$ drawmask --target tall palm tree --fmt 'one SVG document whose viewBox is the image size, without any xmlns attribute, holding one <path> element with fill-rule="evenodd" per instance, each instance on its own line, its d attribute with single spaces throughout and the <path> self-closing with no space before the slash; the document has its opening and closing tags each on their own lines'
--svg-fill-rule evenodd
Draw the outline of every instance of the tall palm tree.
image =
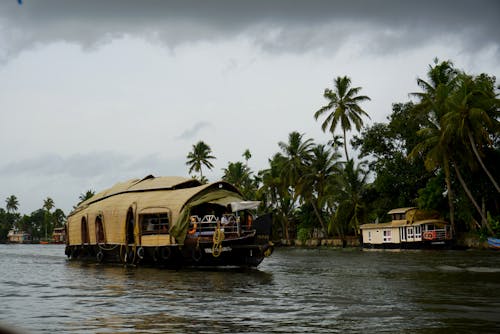
<svg viewBox="0 0 500 334">
<path fill-rule="evenodd" d="M 202 171 L 202 167 L 205 166 L 210 170 L 214 167 L 210 160 L 216 159 L 215 156 L 211 155 L 212 152 L 210 146 L 203 142 L 204 141 L 199 141 L 198 143 L 192 146 L 192 151 L 188 153 L 187 158 L 188 159 L 186 163 L 189 167 L 189 173 L 192 173 L 194 171 L 200 173 L 200 180 L 203 180 L 204 178 Z"/>
<path fill-rule="evenodd" d="M 51 209 L 54 208 L 54 202 L 52 198 L 48 197 L 44 200 L 43 207 L 46 211 L 50 212 Z"/>
<path fill-rule="evenodd" d="M 454 229 L 454 195 L 451 184 L 451 167 L 450 163 L 451 159 L 451 147 L 450 142 L 454 139 L 449 136 L 443 136 L 443 130 L 442 119 L 449 109 L 449 97 L 455 88 L 457 72 L 450 61 L 444 61 L 440 63 L 435 58 L 434 65 L 430 65 L 427 75 L 430 80 L 417 79 L 417 83 L 424 91 L 410 94 L 420 99 L 419 103 L 415 105 L 416 110 L 422 114 L 426 119 L 427 126 L 419 130 L 417 134 L 421 139 L 408 155 L 411 159 L 422 157 L 424 158 L 425 167 L 429 170 L 441 167 L 444 171 L 446 184 L 450 217 L 450 224 Z"/>
<path fill-rule="evenodd" d="M 465 147 L 472 151 L 477 161 L 484 171 L 498 192 L 500 192 L 500 187 L 484 163 L 482 157 L 484 147 L 492 145 L 490 135 L 496 133 L 500 130 L 500 100 L 496 98 L 494 90 L 494 79 L 481 75 L 474 79 L 474 78 L 462 72 L 458 77 L 459 81 L 458 88 L 454 93 L 450 100 L 450 110 L 447 114 L 443 116 L 444 127 L 446 131 L 450 132 L 449 136 L 454 136 L 459 141 L 461 147 Z M 466 160 L 473 164 L 473 159 L 470 158 Z M 464 153 L 464 149 L 457 152 Z"/>
<path fill-rule="evenodd" d="M 12 213 L 17 211 L 19 206 L 19 203 L 17 197 L 14 195 L 12 195 L 6 198 L 6 209 L 8 213 Z"/>
<path fill-rule="evenodd" d="M 361 130 L 363 123 L 362 117 L 365 116 L 370 119 L 369 115 L 360 107 L 360 103 L 371 100 L 368 96 L 358 95 L 362 87 L 351 87 L 351 79 L 346 76 L 342 77 L 338 76 L 334 81 L 334 89 L 325 88 L 323 96 L 330 102 L 315 112 L 314 117 L 316 120 L 321 116 L 329 111 L 331 111 L 322 123 L 322 130 L 326 132 L 326 129 L 333 134 L 336 128 L 339 124 L 343 132 L 344 142 L 344 147 L 346 160 L 349 160 L 347 148 L 347 141 L 346 132 L 352 130 L 352 123 L 358 132 Z"/>
<path fill-rule="evenodd" d="M 47 240 L 48 225 L 51 219 L 51 214 L 50 209 L 51 211 L 53 207 L 54 209 L 54 202 L 52 198 L 48 197 L 44 200 L 43 207 L 45 210 L 44 218 L 45 222 L 45 240 Z"/>
</svg>

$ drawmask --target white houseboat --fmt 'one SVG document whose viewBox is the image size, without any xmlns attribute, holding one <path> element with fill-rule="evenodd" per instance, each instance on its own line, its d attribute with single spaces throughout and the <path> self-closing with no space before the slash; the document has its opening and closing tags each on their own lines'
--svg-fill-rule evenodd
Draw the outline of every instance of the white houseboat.
<svg viewBox="0 0 500 334">
<path fill-rule="evenodd" d="M 28 233 L 24 231 L 15 229 L 11 229 L 8 233 L 7 235 L 7 239 L 9 243 L 31 243 L 32 239 L 31 234 Z"/>
<path fill-rule="evenodd" d="M 360 228 L 362 232 L 363 248 L 400 249 L 441 248 L 445 248 L 450 246 L 453 239 L 451 225 L 447 222 L 439 218 L 437 214 L 432 212 L 420 210 L 414 207 L 394 209 L 388 212 L 392 219 L 389 223 L 374 223 L 361 225 Z"/>
</svg>

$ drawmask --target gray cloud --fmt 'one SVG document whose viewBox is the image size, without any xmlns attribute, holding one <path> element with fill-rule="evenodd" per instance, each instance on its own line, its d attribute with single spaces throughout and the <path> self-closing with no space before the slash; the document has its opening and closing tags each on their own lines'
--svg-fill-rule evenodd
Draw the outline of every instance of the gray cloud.
<svg viewBox="0 0 500 334">
<path fill-rule="evenodd" d="M 367 51 L 384 51 L 419 45 L 427 40 L 448 36 L 456 36 L 470 47 L 479 48 L 494 45 L 498 51 L 500 24 L 500 2 L 492 0 L 416 1 L 383 0 L 361 1 L 330 1 L 326 0 L 296 1 L 279 0 L 271 1 L 232 1 L 228 0 L 210 1 L 146 1 L 122 0 L 110 1 L 88 0 L 84 1 L 56 0 L 37 1 L 25 0 L 21 6 L 15 1 L 5 1 L 0 3 L 0 41 L 4 47 L 0 57 L 7 59 L 22 51 L 41 44 L 62 41 L 79 44 L 84 48 L 94 48 L 120 36 L 131 35 L 149 39 L 173 47 L 185 42 L 201 40 L 216 40 L 244 35 L 249 35 L 255 44 L 267 50 L 277 52 L 303 52 L 311 49 L 322 48 L 338 49 L 344 41 L 358 37 L 362 31 L 370 36 L 365 39 Z"/>
<path fill-rule="evenodd" d="M 204 128 L 210 127 L 213 125 L 210 123 L 205 121 L 201 121 L 194 124 L 192 127 L 185 130 L 179 135 L 174 138 L 177 139 L 191 139 L 195 138 L 198 133 Z"/>
<path fill-rule="evenodd" d="M 8 163 L 0 167 L 0 173 L 4 176 L 15 175 L 52 177 L 55 176 L 69 176 L 75 178 L 81 178 L 98 177 L 104 175 L 133 175 L 138 177 L 142 176 L 133 173 L 140 173 L 147 174 L 168 169 L 169 163 L 165 161 L 157 154 L 152 154 L 141 156 L 131 156 L 109 151 L 111 152 L 94 152 L 82 154 L 76 154 L 66 157 L 51 153 L 32 158 L 24 159 Z M 177 161 L 174 165 L 182 165 Z M 178 171 L 179 176 L 184 173 Z"/>
</svg>

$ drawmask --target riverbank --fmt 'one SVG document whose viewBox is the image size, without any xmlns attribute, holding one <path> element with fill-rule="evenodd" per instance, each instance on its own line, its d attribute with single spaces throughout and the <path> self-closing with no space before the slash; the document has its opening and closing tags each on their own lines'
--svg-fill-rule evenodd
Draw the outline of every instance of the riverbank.
<svg viewBox="0 0 500 334">
<path fill-rule="evenodd" d="M 279 246 L 290 246 L 310 248 L 322 247 L 345 248 L 360 248 L 362 245 L 361 241 L 359 237 L 347 237 L 343 240 L 339 238 L 313 238 L 305 240 L 296 239 L 288 241 L 284 239 L 280 240 Z M 462 233 L 457 236 L 453 245 L 453 248 L 462 249 L 490 249 L 486 240 L 481 240 L 479 236 L 475 233 Z"/>
</svg>

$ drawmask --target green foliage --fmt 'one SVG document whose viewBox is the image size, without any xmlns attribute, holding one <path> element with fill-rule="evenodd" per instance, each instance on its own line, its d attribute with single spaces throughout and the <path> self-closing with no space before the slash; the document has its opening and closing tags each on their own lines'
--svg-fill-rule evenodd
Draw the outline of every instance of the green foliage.
<svg viewBox="0 0 500 334">
<path fill-rule="evenodd" d="M 297 233 L 297 239 L 301 241 L 302 242 L 304 242 L 311 238 L 311 229 L 309 228 L 299 228 L 298 232 Z"/>
<path fill-rule="evenodd" d="M 418 189 L 418 194 L 419 196 L 417 200 L 418 207 L 424 209 L 430 209 L 435 210 L 442 211 L 446 204 L 444 198 L 443 193 L 445 192 L 444 183 L 444 177 L 441 173 L 436 176 L 429 179 L 425 188 Z"/>
<path fill-rule="evenodd" d="M 215 156 L 211 155 L 212 153 L 211 148 L 207 144 L 200 140 L 198 143 L 192 146 L 192 151 L 188 153 L 186 165 L 190 167 L 188 173 L 196 172 L 200 174 L 199 179 L 202 183 L 206 183 L 203 177 L 202 168 L 204 166 L 210 170 L 214 167 L 210 160 L 214 160 Z"/>
</svg>

